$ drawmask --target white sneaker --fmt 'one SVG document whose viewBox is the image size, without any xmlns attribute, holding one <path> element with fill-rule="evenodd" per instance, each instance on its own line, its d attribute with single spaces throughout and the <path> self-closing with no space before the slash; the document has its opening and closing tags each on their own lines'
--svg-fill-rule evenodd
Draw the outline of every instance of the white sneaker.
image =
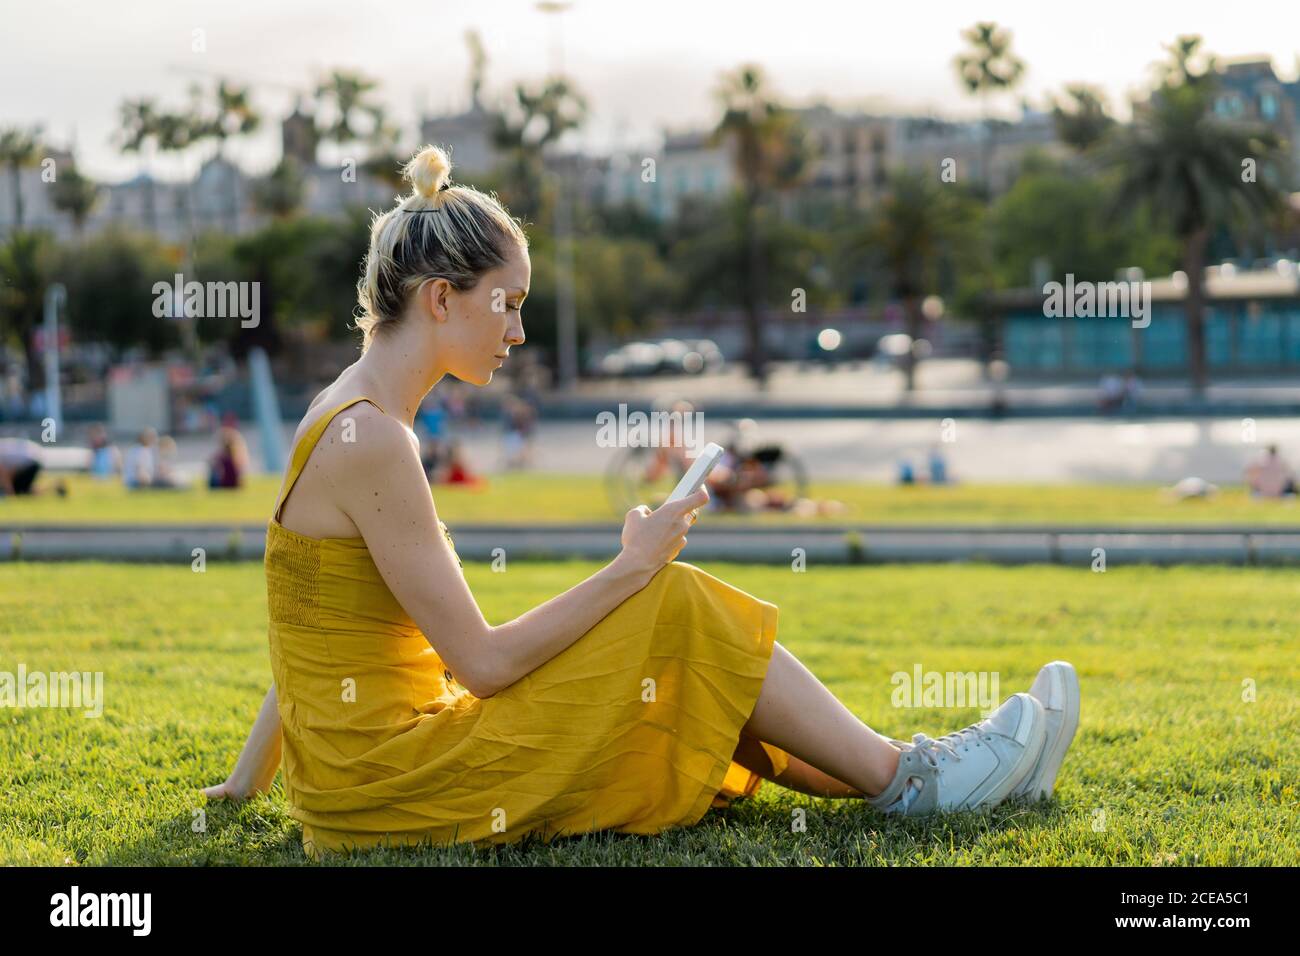
<svg viewBox="0 0 1300 956">
<path fill-rule="evenodd" d="M 1029 692 L 1043 707 L 1046 718 L 1046 741 L 1036 765 L 1012 793 L 1013 798 L 1026 797 L 1034 801 L 1050 796 L 1060 767 L 1077 729 L 1080 709 L 1080 687 L 1076 671 L 1069 662 L 1055 661 L 1044 666 L 1039 672 Z"/>
<path fill-rule="evenodd" d="M 965 810 L 998 804 L 1020 785 L 1035 766 L 1046 739 L 1046 719 L 1042 705 L 1031 694 L 1016 693 L 987 718 L 964 729 L 936 739 L 919 732 L 910 743 L 892 740 L 902 751 L 896 776 L 881 794 L 866 798 L 867 802 L 886 813 L 926 815 L 938 810 Z"/>
</svg>

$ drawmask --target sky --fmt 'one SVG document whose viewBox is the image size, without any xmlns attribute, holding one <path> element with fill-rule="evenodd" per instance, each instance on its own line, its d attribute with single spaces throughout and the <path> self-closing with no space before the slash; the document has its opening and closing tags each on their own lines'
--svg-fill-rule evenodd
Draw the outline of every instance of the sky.
<svg viewBox="0 0 1300 956">
<path fill-rule="evenodd" d="M 1145 88 L 1165 46 L 1181 33 L 1199 33 L 1222 59 L 1269 55 L 1284 79 L 1295 79 L 1300 51 L 1300 5 L 1293 0 L 1245 3 L 1094 0 L 1065 7 L 1043 1 L 881 3 L 846 0 L 738 0 L 577 0 L 561 15 L 540 13 L 533 0 L 401 0 L 373 3 L 354 0 L 126 0 L 90 2 L 0 0 L 0 126 L 42 123 L 46 137 L 60 147 L 74 143 L 84 171 L 107 182 L 138 173 L 141 160 L 120 154 L 111 141 L 122 100 L 150 96 L 163 108 L 182 108 L 192 81 L 212 87 L 220 75 L 249 85 L 265 119 L 262 132 L 228 146 L 229 155 L 252 173 L 268 169 L 279 156 L 279 120 L 291 107 L 295 90 L 306 89 L 330 68 L 352 67 L 380 81 L 379 97 L 404 130 L 403 147 L 415 147 L 417 116 L 463 109 L 469 104 L 467 29 L 479 31 L 488 57 L 485 99 L 507 95 L 515 82 L 540 82 L 559 60 L 591 103 L 590 124 L 569 143 L 595 151 L 653 146 L 664 130 L 708 126 L 719 116 L 713 92 L 721 75 L 748 61 L 761 64 L 775 93 L 792 106 L 822 100 L 846 109 L 977 116 L 979 105 L 961 90 L 951 61 L 964 48 L 960 31 L 985 18 L 1011 30 L 1014 50 L 1028 64 L 1023 87 L 994 108 L 1010 115 L 1023 97 L 1037 107 L 1069 82 L 1099 85 L 1122 116 L 1129 97 Z M 182 160 L 154 162 L 153 170 L 168 179 L 192 173 L 205 156 L 197 153 Z M 194 50 L 195 31 L 202 31 L 203 50 Z"/>
</svg>

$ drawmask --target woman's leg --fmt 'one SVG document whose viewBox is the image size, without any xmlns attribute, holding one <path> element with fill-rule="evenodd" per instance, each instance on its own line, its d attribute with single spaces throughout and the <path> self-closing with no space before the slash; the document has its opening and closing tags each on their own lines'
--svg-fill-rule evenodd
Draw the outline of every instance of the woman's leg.
<svg viewBox="0 0 1300 956">
<path fill-rule="evenodd" d="M 770 758 L 757 739 L 742 732 L 733 760 L 763 778 L 795 791 L 818 797 L 835 798 L 862 797 L 862 792 L 846 783 L 828 775 L 796 757 L 790 756 L 787 768 L 779 774 L 775 773 Z"/>
<path fill-rule="evenodd" d="M 778 643 L 774 641 L 773 653 L 759 698 L 749 720 L 743 729 L 744 733 L 780 748 L 840 785 L 846 784 L 871 797 L 880 794 L 896 775 L 900 750 L 859 720 L 800 662 Z"/>
</svg>

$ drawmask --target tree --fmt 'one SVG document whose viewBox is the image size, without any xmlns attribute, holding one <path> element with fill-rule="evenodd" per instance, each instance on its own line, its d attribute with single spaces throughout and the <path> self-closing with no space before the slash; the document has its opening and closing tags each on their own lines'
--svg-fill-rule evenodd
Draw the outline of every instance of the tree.
<svg viewBox="0 0 1300 956">
<path fill-rule="evenodd" d="M 504 177 L 503 190 L 507 204 L 513 214 L 523 219 L 539 219 L 543 212 L 543 155 L 546 146 L 559 140 L 567 131 L 581 127 L 588 114 L 588 101 L 566 78 L 560 77 L 547 80 L 535 89 L 519 83 L 515 89 L 516 109 L 513 116 L 501 111 L 495 114 L 492 135 L 494 144 L 505 156 L 500 167 Z"/>
<path fill-rule="evenodd" d="M 924 316 L 922 306 L 924 298 L 937 290 L 940 259 L 953 250 L 973 216 L 956 190 L 941 185 L 928 172 L 899 170 L 888 177 L 884 194 L 859 239 L 860 244 L 875 252 L 893 295 L 902 303 L 907 333 L 914 343 L 922 337 Z M 914 391 L 918 357 L 914 349 L 904 362 L 907 392 Z"/>
<path fill-rule="evenodd" d="M 57 273 L 68 288 L 68 325 L 77 338 L 84 341 L 103 343 L 122 350 L 142 347 L 152 354 L 158 354 L 180 341 L 180 321 L 154 316 L 155 283 L 165 280 L 170 287 L 176 259 L 176 250 L 168 250 L 154 235 L 111 227 L 90 238 L 76 248 L 64 247 L 58 260 Z"/>
<path fill-rule="evenodd" d="M 1115 141 L 1107 160 L 1119 173 L 1120 185 L 1114 209 L 1116 217 L 1131 215 L 1135 209 L 1149 209 L 1180 243 L 1180 260 L 1187 284 L 1185 307 L 1190 377 L 1195 395 L 1202 396 L 1208 381 L 1204 322 L 1205 300 L 1204 277 L 1210 235 L 1214 227 L 1256 222 L 1278 212 L 1285 200 L 1270 178 L 1279 145 L 1277 137 L 1263 125 L 1218 119 L 1211 110 L 1217 83 L 1212 73 L 1190 74 L 1189 62 L 1200 52 L 1199 37 L 1180 37 L 1163 82 L 1144 109 L 1135 110 L 1135 120 Z"/>
<path fill-rule="evenodd" d="M 1053 101 L 1052 116 L 1058 137 L 1077 152 L 1084 153 L 1099 144 L 1115 125 L 1115 121 L 1108 113 L 1103 94 L 1097 89 L 1084 84 L 1072 84 L 1065 88 L 1066 99 Z"/>
<path fill-rule="evenodd" d="M 819 257 L 830 245 L 821 232 L 804 228 L 764 208 L 755 212 L 741 193 L 734 193 L 719 204 L 701 204 L 678 228 L 679 237 L 672 249 L 672 264 L 680 279 L 678 303 L 685 308 L 723 305 L 743 300 L 747 283 L 755 284 L 754 299 L 791 300 L 792 289 L 806 287 Z M 766 268 L 754 278 L 745 269 L 752 251 L 748 243 L 751 237 Z"/>
<path fill-rule="evenodd" d="M 317 124 L 317 134 L 320 139 L 334 143 L 340 147 L 369 141 L 384 125 L 384 107 L 370 96 L 378 87 L 378 82 L 354 71 L 334 70 L 325 81 L 318 84 L 314 92 L 317 103 L 316 118 L 327 117 L 326 122 Z"/>
<path fill-rule="evenodd" d="M 979 97 L 985 130 L 982 165 L 985 191 L 992 194 L 991 162 L 993 147 L 993 127 L 988 110 L 989 95 L 1013 90 L 1020 82 L 1025 72 L 1025 64 L 1010 51 L 1011 34 L 993 22 L 979 22 L 961 34 L 969 46 L 968 52 L 957 55 L 954 61 L 960 80 L 968 93 Z"/>
<path fill-rule="evenodd" d="M 298 212 L 304 202 L 306 191 L 306 181 L 298 162 L 292 156 L 283 156 L 269 175 L 253 185 L 253 200 L 258 209 L 276 219 L 288 219 Z"/>
<path fill-rule="evenodd" d="M 43 297 L 53 271 L 54 245 L 46 231 L 14 230 L 0 248 L 0 338 L 18 342 L 24 357 L 27 388 L 35 391 L 43 385 L 43 368 L 36 355 L 33 332 L 43 320 Z"/>
<path fill-rule="evenodd" d="M 218 81 L 212 97 L 212 111 L 205 114 L 196 112 L 188 125 L 188 134 L 181 147 L 211 139 L 216 141 L 215 158 L 225 161 L 225 144 L 229 138 L 251 134 L 261 126 L 261 116 L 252 105 L 248 87 L 239 87 L 223 79 Z M 238 198 L 235 174 L 232 170 L 228 178 L 228 201 L 227 210 L 230 232 L 238 233 Z"/>
<path fill-rule="evenodd" d="M 760 283 L 765 268 L 758 223 L 764 203 L 772 193 L 796 185 L 809 166 L 810 153 L 796 115 L 769 96 L 765 77 L 759 65 L 747 64 L 724 76 L 716 92 L 724 114 L 709 138 L 712 143 L 729 143 L 741 193 L 740 237 L 744 254 L 739 258 L 740 294 L 746 322 L 747 362 L 750 373 L 761 389 L 767 388 L 767 355 L 763 332 Z"/>
<path fill-rule="evenodd" d="M 24 215 L 20 176 L 21 169 L 34 164 L 39 150 L 39 127 L 28 130 L 16 127 L 0 130 L 0 163 L 8 167 L 11 177 L 11 184 L 15 217 L 14 230 L 21 230 L 24 223 Z"/>
<path fill-rule="evenodd" d="M 101 192 L 100 186 L 80 173 L 75 166 L 70 166 L 59 174 L 52 187 L 51 199 L 55 207 L 71 216 L 78 242 L 83 238 L 85 222 L 99 200 Z"/>
<path fill-rule="evenodd" d="M 1124 229 L 1116 229 L 1108 214 L 1118 187 L 1118 176 L 1112 171 L 1104 174 L 1081 169 L 1075 161 L 1062 161 L 1030 152 L 1014 185 L 998 199 L 990 212 L 997 283 L 1003 287 L 1018 287 L 1051 279 L 1063 281 L 1066 273 L 1074 274 L 1076 280 L 1109 281 L 1122 266 L 1138 266 L 1147 274 L 1166 274 L 1177 266 L 1177 242 L 1151 223 L 1149 212 L 1135 213 Z M 1035 278 L 1041 263 L 1049 267 L 1045 276 Z"/>
<path fill-rule="evenodd" d="M 149 98 L 124 101 L 119 108 L 119 127 L 114 137 L 123 153 L 135 153 L 144 157 L 151 146 L 157 146 L 159 139 L 159 115 L 154 101 Z M 157 213 L 155 203 L 154 181 L 145 158 L 144 165 L 145 202 L 146 217 L 150 230 L 156 233 L 158 229 Z"/>
<path fill-rule="evenodd" d="M 318 141 L 332 142 L 342 148 L 352 145 L 361 145 L 363 154 L 354 160 L 358 169 L 387 183 L 395 188 L 402 188 L 401 169 L 405 161 L 398 151 L 399 130 L 388 121 L 385 106 L 372 96 L 378 88 L 378 82 L 355 71 L 335 70 L 315 88 L 316 107 L 313 119 Z"/>
</svg>

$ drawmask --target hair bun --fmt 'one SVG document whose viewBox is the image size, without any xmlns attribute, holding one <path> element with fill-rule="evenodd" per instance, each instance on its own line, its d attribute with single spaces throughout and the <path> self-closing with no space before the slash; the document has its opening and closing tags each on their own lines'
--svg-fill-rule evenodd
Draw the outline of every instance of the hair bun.
<svg viewBox="0 0 1300 956">
<path fill-rule="evenodd" d="M 412 183 L 414 193 L 431 200 L 450 179 L 451 162 L 446 152 L 438 146 L 429 145 L 420 150 L 403 168 L 403 177 Z"/>
</svg>

